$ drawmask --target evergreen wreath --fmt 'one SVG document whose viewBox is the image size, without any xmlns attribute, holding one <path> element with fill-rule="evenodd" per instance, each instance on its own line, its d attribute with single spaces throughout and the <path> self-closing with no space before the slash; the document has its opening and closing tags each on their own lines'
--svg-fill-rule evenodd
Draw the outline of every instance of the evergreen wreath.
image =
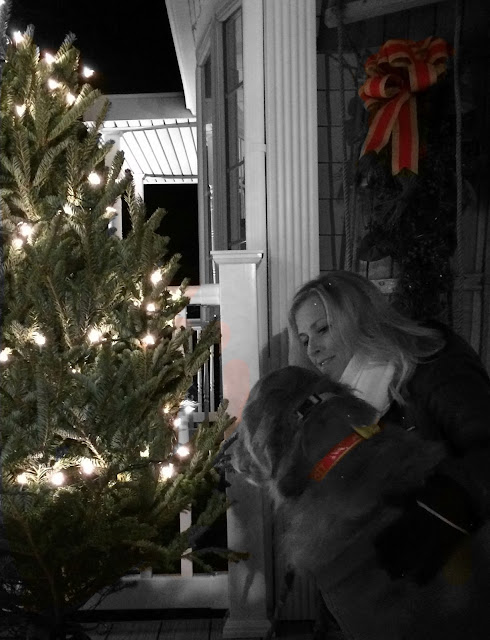
<svg viewBox="0 0 490 640">
<path fill-rule="evenodd" d="M 415 94 L 419 143 L 415 167 L 407 165 L 395 168 L 394 153 L 398 153 L 402 143 L 385 144 L 382 148 L 369 150 L 368 138 L 365 144 L 367 151 L 358 162 L 357 181 L 363 210 L 370 211 L 364 235 L 358 247 L 358 256 L 361 260 L 374 261 L 390 257 L 397 263 L 399 274 L 393 302 L 401 311 L 418 320 L 441 316 L 450 306 L 450 297 L 455 279 L 451 267 L 451 258 L 456 248 L 455 108 L 452 76 L 439 68 L 436 82 Z M 380 57 L 389 43 L 406 43 L 408 51 L 419 50 L 422 43 L 443 41 L 429 38 L 419 44 L 408 41 L 387 41 L 376 55 Z M 369 116 L 371 128 L 377 112 L 376 108 Z M 395 67 L 388 72 L 408 73 Z M 367 71 L 370 63 L 372 56 L 366 63 Z M 359 93 L 366 100 L 362 93 L 366 83 Z"/>
</svg>

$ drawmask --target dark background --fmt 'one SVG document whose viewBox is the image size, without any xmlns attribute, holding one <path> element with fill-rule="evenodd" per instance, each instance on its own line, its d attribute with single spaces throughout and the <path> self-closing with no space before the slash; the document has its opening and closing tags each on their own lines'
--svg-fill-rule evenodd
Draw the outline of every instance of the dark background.
<svg viewBox="0 0 490 640">
<path fill-rule="evenodd" d="M 69 32 L 74 33 L 77 37 L 75 44 L 81 52 L 81 61 L 97 72 L 90 82 L 106 94 L 119 93 L 175 92 L 183 90 L 164 0 L 143 0 L 139 2 L 124 3 L 120 0 L 12 0 L 12 7 L 9 31 L 18 30 L 24 31 L 28 23 L 35 26 L 35 42 L 41 49 L 56 50 Z"/>
<path fill-rule="evenodd" d="M 81 51 L 81 63 L 95 70 L 95 74 L 90 80 L 91 84 L 106 94 L 183 92 L 182 84 L 164 0 L 150 0 L 127 4 L 117 0 L 13 0 L 8 33 L 18 30 L 23 31 L 30 23 L 35 27 L 34 40 L 41 50 L 56 51 L 68 33 L 76 35 L 75 46 Z M 199 284 L 198 253 L 197 185 L 150 185 L 145 187 L 145 202 L 149 213 L 162 206 L 168 212 L 158 232 L 170 237 L 169 252 L 182 254 L 181 267 L 172 284 L 179 284 L 183 277 L 190 277 L 192 284 Z"/>
</svg>

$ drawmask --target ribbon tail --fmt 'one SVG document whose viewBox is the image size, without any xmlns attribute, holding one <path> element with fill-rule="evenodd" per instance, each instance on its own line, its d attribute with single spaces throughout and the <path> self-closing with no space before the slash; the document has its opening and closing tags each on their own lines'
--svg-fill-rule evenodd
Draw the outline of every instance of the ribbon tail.
<svg viewBox="0 0 490 640">
<path fill-rule="evenodd" d="M 410 92 L 405 92 L 390 100 L 377 111 L 371 123 L 364 143 L 360 155 L 361 157 L 370 151 L 374 151 L 379 152 L 389 141 L 394 126 L 397 121 L 400 110 L 405 103 L 410 99 Z"/>
<path fill-rule="evenodd" d="M 409 100 L 402 105 L 399 111 L 398 117 L 393 126 L 392 137 L 392 171 L 393 175 L 397 175 L 404 167 L 418 175 L 419 139 L 417 120 L 417 105 L 415 96 L 411 96 Z"/>
</svg>

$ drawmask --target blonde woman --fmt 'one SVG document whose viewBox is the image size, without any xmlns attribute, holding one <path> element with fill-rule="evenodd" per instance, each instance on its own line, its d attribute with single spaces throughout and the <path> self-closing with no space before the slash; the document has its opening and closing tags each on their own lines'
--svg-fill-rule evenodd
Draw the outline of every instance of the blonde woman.
<svg viewBox="0 0 490 640">
<path fill-rule="evenodd" d="M 377 538 L 376 549 L 379 564 L 394 581 L 402 577 L 423 585 L 435 575 L 488 516 L 490 503 L 490 380 L 481 361 L 470 345 L 442 324 L 433 322 L 423 325 L 403 316 L 391 307 L 376 286 L 364 277 L 350 272 L 336 271 L 308 282 L 295 294 L 290 311 L 290 363 L 315 370 L 351 387 L 355 395 L 372 405 L 381 424 L 396 422 L 408 430 L 416 430 L 422 439 L 442 441 L 447 451 L 445 459 L 437 466 L 427 482 L 417 493 L 402 498 L 403 515 Z M 334 616 L 342 628 L 342 613 L 337 606 Z M 385 499 L 390 500 L 390 487 L 386 487 Z"/>
</svg>

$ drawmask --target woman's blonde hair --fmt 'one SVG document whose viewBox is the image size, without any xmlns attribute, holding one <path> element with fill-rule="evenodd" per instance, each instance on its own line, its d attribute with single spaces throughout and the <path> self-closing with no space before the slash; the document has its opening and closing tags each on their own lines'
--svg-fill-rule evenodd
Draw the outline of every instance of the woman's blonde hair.
<svg viewBox="0 0 490 640">
<path fill-rule="evenodd" d="M 416 364 L 435 354 L 444 346 L 445 340 L 438 330 L 423 326 L 396 311 L 389 303 L 384 294 L 368 279 L 358 274 L 346 271 L 332 271 L 308 282 L 299 289 L 293 299 L 289 315 L 290 364 L 302 366 L 310 369 L 314 367 L 299 339 L 296 321 L 296 313 L 299 307 L 305 300 L 313 295 L 317 295 L 323 303 L 329 323 L 336 329 L 340 339 L 350 352 L 363 355 L 375 362 L 382 363 L 392 361 L 395 367 L 395 374 L 390 388 L 393 395 L 400 401 L 398 390 L 407 379 Z"/>
</svg>

